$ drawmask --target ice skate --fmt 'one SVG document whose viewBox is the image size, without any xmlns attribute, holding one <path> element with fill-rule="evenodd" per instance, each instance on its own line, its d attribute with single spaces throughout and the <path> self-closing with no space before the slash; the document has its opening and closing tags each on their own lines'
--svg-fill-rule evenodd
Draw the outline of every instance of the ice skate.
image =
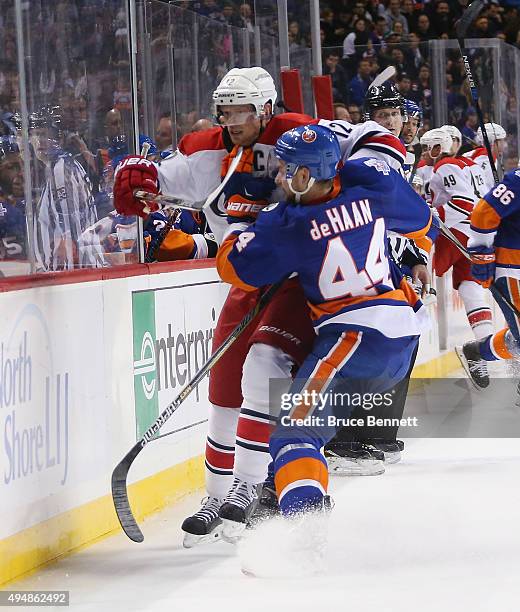
<svg viewBox="0 0 520 612">
<path fill-rule="evenodd" d="M 274 486 L 274 482 L 266 481 L 261 486 L 257 505 L 250 517 L 247 524 L 247 528 L 254 528 L 262 522 L 278 516 L 280 513 L 278 498 Z"/>
<path fill-rule="evenodd" d="M 333 442 L 325 446 L 324 454 L 327 460 L 330 475 L 345 476 L 364 476 L 379 475 L 385 473 L 385 465 L 384 467 L 385 456 L 382 451 L 364 443 L 358 442 Z"/>
<path fill-rule="evenodd" d="M 401 460 L 401 453 L 404 449 L 404 442 L 400 440 L 393 440 L 379 439 L 375 439 L 367 440 L 366 443 L 367 444 L 375 449 L 384 453 L 384 458 L 385 464 L 395 464 Z"/>
<path fill-rule="evenodd" d="M 231 543 L 236 543 L 241 536 L 247 524 L 248 520 L 256 508 L 258 501 L 258 485 L 251 484 L 237 478 L 235 478 L 231 488 L 224 500 L 220 508 L 219 515 L 223 523 L 222 535 L 223 539 Z"/>
<path fill-rule="evenodd" d="M 239 543 L 239 555 L 241 559 L 241 569 L 244 574 L 251 577 L 270 578 L 311 576 L 323 573 L 325 569 L 325 554 L 328 537 L 328 520 L 333 504 L 330 496 L 326 495 L 314 504 L 290 516 L 280 516 L 262 524 Z M 276 555 L 272 554 L 276 549 Z"/>
<path fill-rule="evenodd" d="M 207 497 L 202 502 L 202 507 L 193 515 L 185 519 L 181 527 L 182 531 L 185 532 L 183 543 L 184 548 L 190 548 L 200 544 L 215 542 L 220 539 L 223 525 L 222 521 L 219 517 L 219 510 L 224 500 L 213 497 Z"/>
<path fill-rule="evenodd" d="M 480 390 L 489 386 L 489 376 L 486 361 L 481 358 L 478 341 L 473 341 L 464 344 L 462 348 L 456 347 L 456 352 L 463 367 L 476 389 Z"/>
</svg>

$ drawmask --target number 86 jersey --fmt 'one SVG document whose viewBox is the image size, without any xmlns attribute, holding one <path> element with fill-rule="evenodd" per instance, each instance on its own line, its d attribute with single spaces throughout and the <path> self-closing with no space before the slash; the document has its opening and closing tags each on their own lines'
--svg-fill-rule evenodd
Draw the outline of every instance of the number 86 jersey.
<svg viewBox="0 0 520 612">
<path fill-rule="evenodd" d="M 429 233 L 432 221 L 430 209 L 401 176 L 383 161 L 369 157 L 346 162 L 334 182 L 334 187 L 327 200 L 301 205 L 283 202 L 267 207 L 247 230 L 230 233 L 217 254 L 217 266 L 222 279 L 245 290 L 252 290 L 276 281 L 293 272 L 297 273 L 309 304 L 315 329 L 335 331 L 332 327 L 378 330 L 387 337 L 394 338 L 420 334 L 429 322 L 421 303 L 406 282 L 402 281 L 388 255 L 386 233 L 391 230 L 417 240 Z"/>
</svg>

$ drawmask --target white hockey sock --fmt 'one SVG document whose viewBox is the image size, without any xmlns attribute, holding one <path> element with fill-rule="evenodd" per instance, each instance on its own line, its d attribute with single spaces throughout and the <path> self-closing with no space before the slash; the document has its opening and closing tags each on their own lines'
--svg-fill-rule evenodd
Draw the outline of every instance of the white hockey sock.
<svg viewBox="0 0 520 612">
<path fill-rule="evenodd" d="M 275 378 L 287 380 L 287 388 L 290 384 L 290 378 L 293 361 L 288 355 L 278 348 L 259 343 L 252 345 L 244 364 L 242 382 L 243 403 L 238 424 L 236 443 L 234 475 L 238 478 L 252 484 L 257 484 L 263 482 L 267 475 L 267 468 L 271 459 L 269 452 L 269 437 L 278 417 L 279 406 L 270 406 L 269 399 L 269 380 Z"/>
<path fill-rule="evenodd" d="M 205 457 L 206 488 L 208 495 L 223 499 L 231 486 L 233 478 L 233 468 L 235 452 L 235 441 L 240 408 L 226 408 L 211 404 L 210 407 Z"/>
<path fill-rule="evenodd" d="M 485 338 L 494 333 L 494 329 L 492 319 L 492 313 L 486 299 L 486 290 L 480 285 L 473 281 L 463 281 L 459 286 L 458 290 L 464 304 L 468 320 L 476 339 L 479 340 Z"/>
</svg>

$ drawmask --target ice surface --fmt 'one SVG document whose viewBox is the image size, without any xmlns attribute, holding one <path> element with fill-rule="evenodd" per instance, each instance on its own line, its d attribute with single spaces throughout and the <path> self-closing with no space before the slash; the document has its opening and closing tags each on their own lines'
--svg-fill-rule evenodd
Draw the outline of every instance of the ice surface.
<svg viewBox="0 0 520 612">
<path fill-rule="evenodd" d="M 70 589 L 71 609 L 75 611 L 262 612 L 309 611 L 402 612 L 517 612 L 520 608 L 520 441 L 515 439 L 449 440 L 408 440 L 402 463 L 388 466 L 385 475 L 370 477 L 332 478 L 331 492 L 336 503 L 329 522 L 329 545 L 325 554 L 326 574 L 319 576 L 298 576 L 262 579 L 243 576 L 237 548 L 223 542 L 187 550 L 182 548 L 179 526 L 183 518 L 195 509 L 202 494 L 184 499 L 181 503 L 143 523 L 144 544 L 134 544 L 121 535 L 106 539 L 13 585 L 21 589 Z M 276 539 L 269 553 L 277 559 Z"/>
</svg>

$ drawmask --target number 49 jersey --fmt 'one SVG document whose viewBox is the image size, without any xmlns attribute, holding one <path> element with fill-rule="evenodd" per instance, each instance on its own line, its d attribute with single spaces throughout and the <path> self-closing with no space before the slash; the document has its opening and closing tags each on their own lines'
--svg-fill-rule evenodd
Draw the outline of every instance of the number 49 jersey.
<svg viewBox="0 0 520 612">
<path fill-rule="evenodd" d="M 293 272 L 297 272 L 309 304 L 315 328 L 335 331 L 339 328 L 376 329 L 391 338 L 420 334 L 428 320 L 422 305 L 407 283 L 401 279 L 387 253 L 387 231 L 391 230 L 412 238 L 425 237 L 432 222 L 430 209 L 401 176 L 383 161 L 368 157 L 346 162 L 334 183 L 334 188 L 327 201 L 299 205 L 283 202 L 272 205 L 260 213 L 257 222 L 244 231 L 231 233 L 218 251 L 217 266 L 223 280 L 247 290 L 274 282 Z"/>
</svg>

